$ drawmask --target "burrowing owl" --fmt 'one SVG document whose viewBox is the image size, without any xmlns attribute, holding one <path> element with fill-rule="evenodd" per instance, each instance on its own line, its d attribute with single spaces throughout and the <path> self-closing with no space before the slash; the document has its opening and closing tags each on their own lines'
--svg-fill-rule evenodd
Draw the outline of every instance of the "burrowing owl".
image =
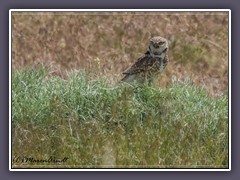
<svg viewBox="0 0 240 180">
<path fill-rule="evenodd" d="M 167 53 L 168 49 L 168 43 L 166 39 L 158 36 L 150 39 L 148 49 L 146 53 L 141 57 L 129 68 L 124 72 L 122 73 L 126 76 L 122 79 L 122 81 L 130 83 L 135 81 L 141 83 L 143 83 L 147 81 L 150 85 L 152 81 L 154 77 L 155 77 L 163 71 L 168 63 L 168 57 Z"/>
</svg>

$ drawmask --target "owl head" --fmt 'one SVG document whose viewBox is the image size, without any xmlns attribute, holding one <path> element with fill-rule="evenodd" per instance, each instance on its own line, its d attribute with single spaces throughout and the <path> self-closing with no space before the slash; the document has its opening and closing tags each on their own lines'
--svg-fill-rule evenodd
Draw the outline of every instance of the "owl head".
<svg viewBox="0 0 240 180">
<path fill-rule="evenodd" d="M 154 36 L 156 37 L 152 37 L 149 41 L 149 49 L 150 53 L 156 55 L 160 55 L 164 52 L 168 50 L 168 41 L 166 39 L 159 36 Z"/>
</svg>

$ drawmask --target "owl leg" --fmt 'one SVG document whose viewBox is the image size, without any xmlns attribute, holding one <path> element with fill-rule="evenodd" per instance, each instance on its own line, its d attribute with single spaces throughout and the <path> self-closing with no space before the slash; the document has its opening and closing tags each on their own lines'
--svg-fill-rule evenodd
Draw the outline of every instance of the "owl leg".
<svg viewBox="0 0 240 180">
<path fill-rule="evenodd" d="M 149 78 L 148 81 L 148 85 L 151 86 L 152 86 L 153 82 L 153 78 Z"/>
</svg>

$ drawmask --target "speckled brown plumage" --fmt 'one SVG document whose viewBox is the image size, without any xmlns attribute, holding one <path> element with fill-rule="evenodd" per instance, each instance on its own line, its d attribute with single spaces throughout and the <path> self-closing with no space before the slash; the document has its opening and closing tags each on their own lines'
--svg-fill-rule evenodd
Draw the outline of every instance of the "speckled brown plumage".
<svg viewBox="0 0 240 180">
<path fill-rule="evenodd" d="M 168 49 L 168 45 L 167 40 L 161 37 L 154 37 L 150 39 L 149 48 L 147 52 L 141 57 L 129 68 L 125 71 L 122 73 L 126 76 L 122 79 L 122 81 L 130 83 L 136 81 L 142 83 L 146 82 L 147 81 L 151 82 L 150 81 L 164 70 L 167 65 L 169 60 L 168 57 L 167 53 Z"/>
</svg>

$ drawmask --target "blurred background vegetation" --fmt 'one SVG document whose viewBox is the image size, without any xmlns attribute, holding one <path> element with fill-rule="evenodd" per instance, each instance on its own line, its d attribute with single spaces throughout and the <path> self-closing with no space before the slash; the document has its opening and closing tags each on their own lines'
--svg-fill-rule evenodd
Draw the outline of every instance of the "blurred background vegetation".
<svg viewBox="0 0 240 180">
<path fill-rule="evenodd" d="M 71 69 L 78 70 L 84 69 L 94 78 L 100 76 L 107 76 L 109 81 L 114 84 L 121 79 L 121 73 L 135 61 L 146 51 L 150 34 L 157 35 L 167 38 L 170 43 L 169 54 L 170 62 L 165 71 L 158 79 L 159 85 L 163 88 L 169 86 L 172 81 L 184 81 L 188 78 L 195 84 L 205 88 L 211 95 L 218 96 L 228 93 L 228 12 L 90 12 L 13 12 L 12 17 L 12 62 L 14 70 L 20 67 L 27 67 L 35 64 L 42 63 L 51 68 L 51 73 L 62 77 L 66 77 L 66 72 Z"/>
</svg>

